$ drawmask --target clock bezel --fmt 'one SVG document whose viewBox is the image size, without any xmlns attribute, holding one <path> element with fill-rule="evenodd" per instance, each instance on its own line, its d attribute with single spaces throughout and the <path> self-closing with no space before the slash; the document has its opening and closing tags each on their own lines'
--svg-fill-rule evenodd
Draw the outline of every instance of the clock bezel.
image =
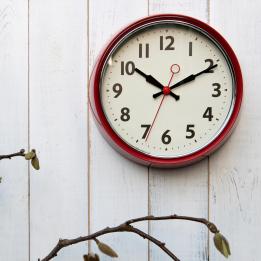
<svg viewBox="0 0 261 261">
<path fill-rule="evenodd" d="M 161 14 L 159 15 L 150 16 L 137 21 L 128 26 L 115 36 L 110 42 L 100 56 L 93 70 L 90 81 L 90 88 L 89 93 L 90 105 L 100 129 L 108 142 L 122 154 L 127 157 L 139 163 L 159 167 L 175 167 L 184 166 L 192 163 L 204 158 L 213 152 L 224 143 L 231 133 L 235 125 L 241 106 L 243 94 L 243 84 L 242 75 L 239 63 L 234 52 L 226 40 L 214 29 L 203 22 L 191 17 L 173 14 Z M 184 156 L 180 156 L 175 158 L 150 156 L 131 146 L 122 139 L 113 129 L 107 119 L 102 107 L 100 92 L 100 84 L 104 67 L 109 56 L 116 46 L 128 35 L 134 31 L 152 23 L 166 22 L 166 20 L 174 21 L 180 23 L 191 25 L 192 27 L 196 27 L 205 32 L 222 48 L 230 62 L 231 68 L 234 73 L 235 89 L 234 107 L 232 109 L 230 117 L 221 131 L 213 140 L 202 148 L 190 154 Z"/>
<path fill-rule="evenodd" d="M 110 60 L 116 50 L 117 51 L 123 44 L 128 42 L 130 38 L 136 37 L 135 34 L 138 33 L 138 34 L 147 29 L 147 27 L 149 31 L 151 27 L 156 26 L 161 26 L 162 24 L 167 25 L 178 25 L 190 28 L 197 31 L 204 36 L 214 43 L 219 50 L 223 55 L 228 65 L 231 75 L 233 87 L 234 87 L 235 83 L 234 78 L 234 72 L 229 59 L 224 51 L 221 46 L 204 31 L 200 28 L 187 23 L 177 21 L 169 20 L 164 20 L 160 21 L 152 22 L 139 27 L 125 35 L 114 47 L 111 51 L 106 60 L 103 67 L 100 83 L 100 94 L 102 100 L 102 94 L 103 82 L 107 67 L 110 62 Z M 189 155 L 201 149 L 206 146 L 210 143 L 221 133 L 223 129 L 226 125 L 229 120 L 233 110 L 235 102 L 235 94 L 236 90 L 232 89 L 232 97 L 229 111 L 222 125 L 206 144 L 200 146 L 199 148 L 193 149 L 189 153 L 176 155 L 171 157 L 172 156 L 165 156 L 160 153 L 156 156 L 145 151 L 138 147 L 136 147 L 129 142 L 125 141 L 113 126 L 109 117 L 106 113 L 105 108 L 103 103 L 101 103 L 105 116 L 111 127 L 123 141 L 136 150 L 140 151 L 140 152 L 153 157 L 162 158 L 177 158 Z"/>
</svg>

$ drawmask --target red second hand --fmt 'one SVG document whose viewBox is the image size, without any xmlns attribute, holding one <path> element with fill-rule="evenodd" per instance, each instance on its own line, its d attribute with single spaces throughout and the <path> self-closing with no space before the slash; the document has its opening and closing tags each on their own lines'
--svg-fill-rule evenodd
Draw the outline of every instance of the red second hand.
<svg viewBox="0 0 261 261">
<path fill-rule="evenodd" d="M 176 72 L 172 72 L 172 74 L 167 87 L 169 87 L 175 73 Z"/>
<path fill-rule="evenodd" d="M 146 142 L 148 138 L 154 124 L 160 109 L 162 105 L 163 101 L 165 97 L 165 94 L 164 94 L 159 106 L 155 116 L 153 120 L 152 124 L 149 130 L 146 138 L 145 140 Z"/>
<path fill-rule="evenodd" d="M 159 112 L 163 102 L 166 95 L 164 92 L 163 97 L 161 101 L 155 116 L 153 120 L 152 124 L 148 132 L 147 136 L 145 140 L 145 142 L 148 140 L 150 133 L 153 127 Z M 170 89 L 168 89 L 175 73 L 178 73 L 180 69 L 179 66 L 180 65 L 176 65 L 178 66 L 178 71 L 174 72 L 176 71 L 173 71 L 172 67 L 174 66 L 172 64 L 171 69 L 171 73 L 172 73 L 167 87 L 163 87 L 166 88 L 169 90 Z"/>
</svg>

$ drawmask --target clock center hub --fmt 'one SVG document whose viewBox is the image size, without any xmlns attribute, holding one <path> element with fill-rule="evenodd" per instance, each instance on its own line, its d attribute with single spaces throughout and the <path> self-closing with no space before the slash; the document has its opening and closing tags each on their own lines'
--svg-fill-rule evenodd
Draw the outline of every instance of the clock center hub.
<svg viewBox="0 0 261 261">
<path fill-rule="evenodd" d="M 170 94 L 171 91 L 169 86 L 164 86 L 163 89 L 163 94 L 166 95 Z"/>
</svg>

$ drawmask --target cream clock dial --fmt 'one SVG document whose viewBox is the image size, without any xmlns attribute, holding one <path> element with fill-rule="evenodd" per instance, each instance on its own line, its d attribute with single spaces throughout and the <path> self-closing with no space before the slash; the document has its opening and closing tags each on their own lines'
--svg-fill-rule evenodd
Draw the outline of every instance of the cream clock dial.
<svg viewBox="0 0 261 261">
<path fill-rule="evenodd" d="M 201 32 L 191 27 L 182 25 L 161 24 L 149 27 L 132 34 L 113 51 L 108 59 L 104 69 L 101 85 L 101 97 L 103 109 L 110 124 L 117 134 L 131 146 L 149 155 L 160 157 L 180 157 L 200 149 L 208 144 L 214 137 L 218 135 L 224 126 L 232 110 L 234 102 L 234 85 L 233 74 L 227 59 L 216 43 Z M 169 94 L 167 89 L 189 76 L 205 71 L 194 79 L 172 89 Z M 164 86 L 166 91 L 156 97 L 152 96 L 160 91 L 158 84 Z M 146 79 L 150 74 L 157 83 L 150 83 Z"/>
</svg>

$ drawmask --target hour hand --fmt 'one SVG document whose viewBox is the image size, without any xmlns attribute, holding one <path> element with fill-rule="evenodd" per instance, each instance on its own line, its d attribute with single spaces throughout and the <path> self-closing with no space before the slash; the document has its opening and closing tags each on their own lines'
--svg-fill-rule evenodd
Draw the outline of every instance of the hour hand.
<svg viewBox="0 0 261 261">
<path fill-rule="evenodd" d="M 154 76 L 148 75 L 146 74 L 137 68 L 135 68 L 135 71 L 146 79 L 147 82 L 157 87 L 162 90 L 164 86 L 153 77 Z"/>
<path fill-rule="evenodd" d="M 154 76 L 148 75 L 146 74 L 137 68 L 135 68 L 135 71 L 146 79 L 147 82 L 162 90 L 163 90 L 164 86 L 153 77 Z M 179 100 L 180 97 L 177 95 L 171 92 L 170 91 L 170 95 L 177 100 Z"/>
</svg>

